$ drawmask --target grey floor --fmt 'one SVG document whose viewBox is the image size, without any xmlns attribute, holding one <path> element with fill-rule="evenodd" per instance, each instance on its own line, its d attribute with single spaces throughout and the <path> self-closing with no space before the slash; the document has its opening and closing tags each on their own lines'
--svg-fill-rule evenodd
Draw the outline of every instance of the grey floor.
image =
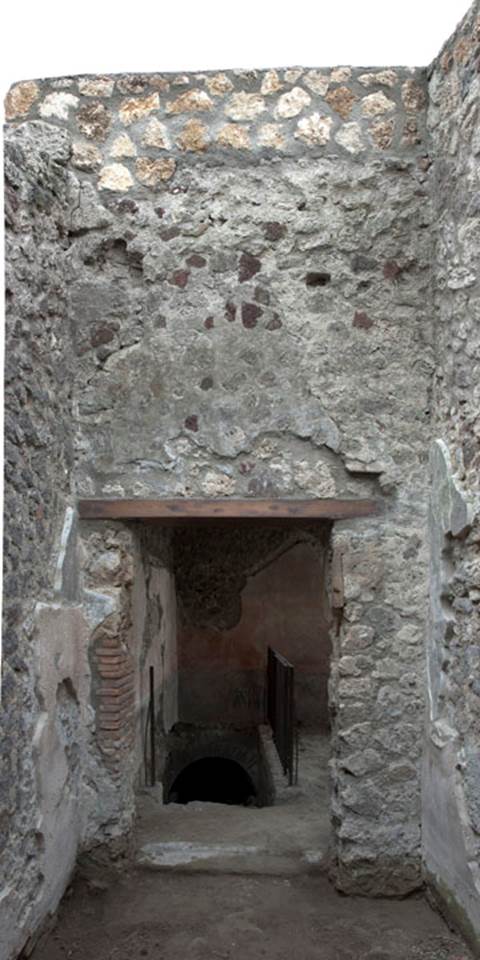
<svg viewBox="0 0 480 960">
<path fill-rule="evenodd" d="M 185 805 L 175 804 L 162 805 L 160 791 L 144 791 L 139 799 L 137 833 L 137 863 L 159 869 L 170 870 L 286 875 L 325 869 L 328 859 L 330 828 L 328 804 L 328 772 L 329 738 L 315 733 L 303 733 L 300 739 L 298 784 L 283 791 L 282 799 L 274 805 L 260 808 L 228 805 L 196 801 Z"/>
</svg>

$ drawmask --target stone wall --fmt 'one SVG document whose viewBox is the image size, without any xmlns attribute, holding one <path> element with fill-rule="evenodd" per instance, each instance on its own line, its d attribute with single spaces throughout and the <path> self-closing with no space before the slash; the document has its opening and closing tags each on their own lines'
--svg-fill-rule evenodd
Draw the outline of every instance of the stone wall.
<svg viewBox="0 0 480 960">
<path fill-rule="evenodd" d="M 480 172 L 480 5 L 476 2 L 431 69 L 428 121 L 435 158 L 431 189 L 434 217 L 434 310 L 436 365 L 433 387 L 434 439 L 431 455 L 431 494 L 430 517 L 431 563 L 430 617 L 427 647 L 429 689 L 423 813 L 424 854 L 428 878 L 445 905 L 479 947 L 480 937 L 480 607 L 480 247 L 480 209 L 478 199 Z"/>
<path fill-rule="evenodd" d="M 43 623 L 51 617 L 52 646 L 58 643 L 57 628 L 63 596 L 70 591 L 55 563 L 62 546 L 62 526 L 71 500 L 70 483 L 73 455 L 71 439 L 72 405 L 72 354 L 67 314 L 64 263 L 66 236 L 68 135 L 40 121 L 7 131 L 5 142 L 6 204 L 6 317 L 4 583 L 3 661 L 0 754 L 1 779 L 0 796 L 0 954 L 3 958 L 18 950 L 43 917 L 50 901 L 58 902 L 75 859 L 70 840 L 66 840 L 64 869 L 55 875 L 55 848 L 60 840 L 52 835 L 52 795 L 65 785 L 64 800 L 58 812 L 61 825 L 71 824 L 76 775 L 74 756 L 66 757 L 63 765 L 52 770 L 50 789 L 45 781 L 51 743 L 65 738 L 78 710 L 78 699 L 70 678 L 76 677 L 73 648 L 82 631 L 81 617 L 74 611 L 66 615 L 69 642 L 47 689 L 42 661 L 49 654 L 38 647 Z"/>
<path fill-rule="evenodd" d="M 205 74 L 67 78 L 17 84 L 7 96 L 8 268 L 6 574 L 3 746 L 6 752 L 1 834 L 5 837 L 0 950 L 9 960 L 59 900 L 79 849 L 125 835 L 132 819 L 135 784 L 141 782 L 149 665 L 155 665 L 157 724 L 167 731 L 177 718 L 175 602 L 169 538 L 123 524 L 84 526 L 78 539 L 73 496 L 376 497 L 382 504 L 382 516 L 333 526 L 332 594 L 335 618 L 330 682 L 335 879 L 346 892 L 405 894 L 421 884 L 420 755 L 424 715 L 424 620 L 428 588 L 427 551 L 428 448 L 434 420 L 431 587 L 428 663 L 430 710 L 424 796 L 424 852 L 429 876 L 448 901 L 453 896 L 470 923 L 477 924 L 478 815 L 475 605 L 478 599 L 478 387 L 475 380 L 478 247 L 477 187 L 478 4 L 430 73 L 403 69 L 296 69 Z M 59 850 L 54 810 L 72 842 Z M 432 298 L 436 354 L 433 399 Z M 447 814 L 458 834 L 444 830 Z"/>
<path fill-rule="evenodd" d="M 414 748 L 405 762 L 400 746 L 421 740 L 423 684 L 422 657 L 425 596 L 426 452 L 429 434 L 430 318 L 428 311 L 430 264 L 425 71 L 339 69 L 180 77 L 130 77 L 69 79 L 18 85 L 8 97 L 12 126 L 28 130 L 36 116 L 71 137 L 67 274 L 74 346 L 76 489 L 83 496 L 377 497 L 385 503 L 382 518 L 337 530 L 337 553 L 344 553 L 345 604 L 341 607 L 332 668 L 334 815 L 338 882 L 344 889 L 369 893 L 406 893 L 420 884 L 420 776 Z M 115 648 L 115 671 L 129 670 L 127 650 Z M 159 585 L 151 583 L 151 614 L 154 622 Z M 120 711 L 110 723 L 113 730 L 125 723 Z"/>
<path fill-rule="evenodd" d="M 411 441 L 407 421 L 425 423 L 427 406 L 418 405 L 415 390 L 402 399 L 404 425 L 396 414 L 395 390 L 405 357 L 419 357 L 413 383 L 426 381 L 428 327 L 417 295 L 426 285 L 428 206 L 419 202 L 426 184 L 425 71 L 341 69 L 322 71 L 290 70 L 216 75 L 91 78 L 21 84 L 10 92 L 8 110 L 14 124 L 39 114 L 71 134 L 72 164 L 80 182 L 72 190 L 69 263 L 70 308 L 75 337 L 77 381 L 77 484 L 82 495 L 319 496 L 369 494 L 372 485 L 358 479 L 363 473 L 395 481 L 399 469 L 386 439 L 394 432 L 406 458 Z M 212 134 L 205 150 L 180 148 L 183 126 L 202 122 Z M 249 119 L 250 149 L 218 143 L 214 133 L 228 119 L 237 134 Z M 119 139 L 131 156 L 121 157 L 127 174 L 110 182 L 104 170 Z M 168 164 L 169 178 L 134 179 L 140 156 L 141 165 Z M 298 133 L 313 123 L 318 116 L 332 135 L 327 140 L 306 140 Z M 275 126 L 279 148 L 265 147 L 254 132 L 266 123 Z M 373 136 L 380 124 L 385 136 Z"/>
<path fill-rule="evenodd" d="M 229 160 L 243 164 L 258 156 L 274 161 L 287 157 L 320 156 L 364 159 L 369 154 L 423 156 L 425 152 L 425 70 L 398 68 L 356 69 L 349 67 L 315 69 L 293 68 L 280 70 L 252 71 L 235 70 L 222 73 L 67 77 L 43 81 L 27 81 L 13 86 L 6 99 L 6 120 L 18 123 L 36 117 L 72 130 L 72 165 L 90 178 L 105 196 L 169 190 L 182 171 L 199 161 Z"/>
<path fill-rule="evenodd" d="M 128 832 L 134 812 L 134 792 L 143 764 L 143 747 L 135 739 L 142 717 L 141 697 L 133 687 L 132 664 L 138 677 L 144 637 L 133 630 L 131 593 L 132 581 L 141 584 L 141 549 L 133 533 L 121 525 L 83 525 L 80 539 L 74 497 L 72 426 L 74 422 L 74 357 L 67 303 L 69 231 L 75 182 L 68 170 L 69 137 L 57 127 L 38 121 L 8 130 L 5 143 L 7 300 L 5 418 L 4 617 L 2 666 L 0 832 L 0 958 L 9 960 L 35 937 L 46 917 L 55 911 L 69 881 L 79 852 L 95 845 L 120 841 Z"/>
<path fill-rule="evenodd" d="M 346 893 L 360 892 L 378 896 L 386 892 L 401 894 L 421 884 L 420 845 L 421 841 L 419 781 L 422 755 L 424 692 L 423 640 L 424 636 L 427 546 L 423 515 L 424 493 L 416 492 L 417 518 L 412 517 L 409 510 L 399 509 L 395 519 L 384 518 L 368 525 L 334 524 L 333 537 L 334 560 L 342 583 L 342 603 L 337 610 L 330 684 L 330 703 L 333 716 L 333 757 L 331 763 L 333 787 L 332 812 L 336 835 L 337 882 Z"/>
</svg>

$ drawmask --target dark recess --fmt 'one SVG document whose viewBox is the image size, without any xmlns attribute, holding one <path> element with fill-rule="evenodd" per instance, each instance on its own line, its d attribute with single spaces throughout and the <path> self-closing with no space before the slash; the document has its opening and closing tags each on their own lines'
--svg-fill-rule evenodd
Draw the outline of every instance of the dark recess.
<svg viewBox="0 0 480 960">
<path fill-rule="evenodd" d="M 321 287 L 326 285 L 330 282 L 331 278 L 330 274 L 326 272 L 314 271 L 316 272 L 310 272 L 306 274 L 305 281 L 306 285 L 310 287 Z"/>
<path fill-rule="evenodd" d="M 174 781 L 169 796 L 169 802 L 184 804 L 196 800 L 234 805 L 246 805 L 255 803 L 255 789 L 249 776 L 237 762 L 226 758 L 216 757 L 207 757 L 195 761 L 184 768 Z"/>
</svg>

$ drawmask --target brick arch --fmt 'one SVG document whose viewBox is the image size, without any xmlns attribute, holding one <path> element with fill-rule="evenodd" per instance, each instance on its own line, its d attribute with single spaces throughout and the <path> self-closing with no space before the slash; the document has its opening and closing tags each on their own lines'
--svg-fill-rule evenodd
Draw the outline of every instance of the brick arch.
<svg viewBox="0 0 480 960">
<path fill-rule="evenodd" d="M 172 783 L 172 787 L 167 800 L 175 800 L 181 803 L 197 800 L 205 802 L 213 802 L 231 804 L 251 803 L 256 796 L 256 791 L 251 777 L 237 760 L 220 756 L 212 757 L 208 755 L 194 761 L 183 768 Z"/>
<path fill-rule="evenodd" d="M 171 735 L 163 776 L 163 786 L 165 802 L 167 802 L 173 785 L 178 776 L 190 765 L 205 758 L 230 760 L 236 763 L 251 781 L 257 798 L 261 803 L 263 799 L 264 789 L 261 773 L 256 731 L 219 730 L 195 730 Z M 187 740 L 191 736 L 191 741 Z"/>
</svg>

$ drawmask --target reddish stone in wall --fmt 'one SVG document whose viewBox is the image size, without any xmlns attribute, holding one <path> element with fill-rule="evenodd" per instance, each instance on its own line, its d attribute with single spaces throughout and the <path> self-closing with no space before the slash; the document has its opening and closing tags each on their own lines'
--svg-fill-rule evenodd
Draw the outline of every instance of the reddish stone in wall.
<svg viewBox="0 0 480 960">
<path fill-rule="evenodd" d="M 197 268 L 201 268 L 205 266 L 207 261 L 203 256 L 197 254 L 193 254 L 187 258 L 186 263 L 189 267 Z"/>
<path fill-rule="evenodd" d="M 174 272 L 171 278 L 170 282 L 175 285 L 181 288 L 185 288 L 188 282 L 189 275 L 189 271 L 180 269 Z"/>
<path fill-rule="evenodd" d="M 266 239 L 273 242 L 280 240 L 287 233 L 287 229 L 285 225 L 278 222 L 267 222 L 262 225 L 264 230 Z"/>
<path fill-rule="evenodd" d="M 230 322 L 233 322 L 236 318 L 236 311 L 237 309 L 234 303 L 229 300 L 226 305 L 225 312 L 226 319 Z"/>
<path fill-rule="evenodd" d="M 256 326 L 259 317 L 263 315 L 263 311 L 259 307 L 252 303 L 244 303 L 242 306 L 242 322 L 245 328 L 251 329 Z"/>
<path fill-rule="evenodd" d="M 250 279 L 261 270 L 261 261 L 256 257 L 248 253 L 243 253 L 240 258 L 239 277 L 239 282 L 244 282 Z"/>
<path fill-rule="evenodd" d="M 190 415 L 185 419 L 184 424 L 185 428 L 193 432 L 198 432 L 198 419 L 197 415 Z"/>
<path fill-rule="evenodd" d="M 384 265 L 383 272 L 385 278 L 394 280 L 398 278 L 402 271 L 402 269 L 399 265 L 395 260 L 387 260 Z"/>
<path fill-rule="evenodd" d="M 373 320 L 369 317 L 367 313 L 363 311 L 356 311 L 354 315 L 353 322 L 353 326 L 361 329 L 368 330 L 373 324 Z"/>
</svg>

